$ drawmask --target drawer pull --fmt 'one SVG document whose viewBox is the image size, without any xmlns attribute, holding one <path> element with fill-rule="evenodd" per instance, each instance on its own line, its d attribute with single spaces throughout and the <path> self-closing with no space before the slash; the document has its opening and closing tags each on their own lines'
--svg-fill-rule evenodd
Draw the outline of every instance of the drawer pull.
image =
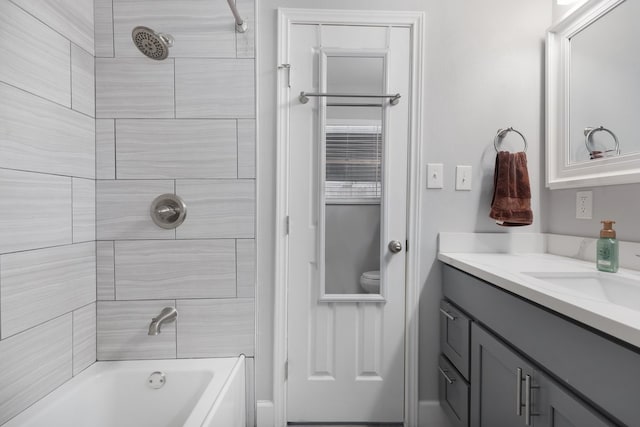
<svg viewBox="0 0 640 427">
<path fill-rule="evenodd" d="M 456 319 L 457 318 L 450 313 L 442 308 L 440 308 L 440 312 L 447 318 L 452 321 L 455 321 Z"/>
<path fill-rule="evenodd" d="M 521 368 L 517 368 L 516 373 L 517 378 L 516 399 L 516 415 L 521 416 L 522 414 L 522 397 L 521 393 L 522 381 L 522 370 Z"/>
<path fill-rule="evenodd" d="M 536 389 L 540 387 L 531 385 L 531 376 L 526 374 L 525 381 L 525 426 L 532 426 L 531 417 L 540 415 L 536 413 L 532 413 L 531 407 L 532 405 L 532 389 Z"/>
<path fill-rule="evenodd" d="M 442 368 L 438 367 L 439 372 L 440 372 L 445 379 L 449 384 L 453 384 L 456 380 L 455 378 L 451 378 L 448 374 L 448 371 L 443 370 Z"/>
</svg>

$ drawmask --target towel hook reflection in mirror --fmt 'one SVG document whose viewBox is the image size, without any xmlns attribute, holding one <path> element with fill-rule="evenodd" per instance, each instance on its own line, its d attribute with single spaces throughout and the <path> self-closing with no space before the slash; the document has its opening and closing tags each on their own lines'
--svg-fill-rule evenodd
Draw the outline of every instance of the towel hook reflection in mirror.
<svg viewBox="0 0 640 427">
<path fill-rule="evenodd" d="M 615 151 L 615 155 L 620 155 L 619 141 L 616 135 L 609 129 L 601 126 L 599 127 L 586 127 L 584 130 L 585 140 L 585 144 L 588 151 L 590 155 L 590 159 L 596 159 L 604 157 L 608 153 Z M 603 131 L 611 135 L 615 143 L 615 149 L 602 151 L 596 150 L 592 150 L 590 146 L 591 137 L 595 132 Z"/>
<path fill-rule="evenodd" d="M 498 151 L 499 153 L 498 145 L 501 140 L 505 137 L 508 132 L 514 132 L 518 134 L 523 140 L 524 144 L 524 148 L 523 152 L 527 152 L 528 145 L 527 141 L 525 137 L 521 132 L 511 127 L 508 128 L 504 129 L 499 129 L 494 139 L 494 147 L 497 153 Z"/>
</svg>

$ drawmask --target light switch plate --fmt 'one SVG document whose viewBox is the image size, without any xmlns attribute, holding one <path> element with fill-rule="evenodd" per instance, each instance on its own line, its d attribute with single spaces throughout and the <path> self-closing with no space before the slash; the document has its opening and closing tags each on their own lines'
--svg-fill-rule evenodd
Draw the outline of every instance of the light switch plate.
<svg viewBox="0 0 640 427">
<path fill-rule="evenodd" d="M 592 219 L 593 200 L 592 195 L 592 191 L 581 191 L 576 193 L 576 219 Z"/>
<path fill-rule="evenodd" d="M 444 187 L 443 182 L 443 164 L 439 163 L 429 163 L 427 166 L 427 188 L 432 189 L 440 189 Z"/>
<path fill-rule="evenodd" d="M 472 166 L 464 165 L 458 165 L 456 168 L 456 190 L 458 191 L 462 190 L 463 191 L 467 191 L 471 190 L 472 186 Z"/>
</svg>

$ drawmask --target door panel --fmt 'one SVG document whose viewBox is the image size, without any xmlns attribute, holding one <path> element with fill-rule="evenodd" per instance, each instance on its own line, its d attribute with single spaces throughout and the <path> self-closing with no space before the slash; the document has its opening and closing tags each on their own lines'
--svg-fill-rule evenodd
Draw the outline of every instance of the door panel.
<svg viewBox="0 0 640 427">
<path fill-rule="evenodd" d="M 525 426 L 524 411 L 524 378 L 528 375 L 533 377 L 533 371 L 532 367 L 503 344 L 480 327 L 476 323 L 472 323 L 471 338 L 472 342 L 471 379 L 471 427 L 510 427 Z"/>
<path fill-rule="evenodd" d="M 404 342 L 405 252 L 392 253 L 387 246 L 390 240 L 399 240 L 404 248 L 406 239 L 407 171 L 409 130 L 410 32 L 408 28 L 316 25 L 294 25 L 290 31 L 291 95 L 288 107 L 289 133 L 288 213 L 290 218 L 290 230 L 288 240 L 288 351 L 287 420 L 291 422 L 402 422 L 404 410 Z M 324 132 L 331 115 L 327 113 L 327 99 L 311 97 L 307 105 L 297 100 L 300 92 L 322 92 L 325 88 L 321 56 L 345 48 L 384 58 L 383 92 L 406 95 L 398 105 L 391 106 L 386 99 L 378 99 L 381 122 L 382 160 L 379 179 L 382 191 L 376 202 L 380 211 L 379 227 L 371 230 L 379 248 L 373 255 L 380 272 L 380 292 L 374 295 L 361 292 L 326 292 L 336 286 L 325 282 L 330 275 L 325 237 L 326 204 L 324 182 L 327 177 Z M 362 102 L 362 98 L 340 98 L 335 102 Z M 349 120 L 371 119 L 366 117 L 348 117 Z"/>
</svg>

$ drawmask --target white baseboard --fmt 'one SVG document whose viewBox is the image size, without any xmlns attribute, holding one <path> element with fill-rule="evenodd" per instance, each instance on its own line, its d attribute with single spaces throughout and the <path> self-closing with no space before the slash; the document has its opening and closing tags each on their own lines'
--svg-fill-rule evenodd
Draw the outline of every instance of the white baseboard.
<svg viewBox="0 0 640 427">
<path fill-rule="evenodd" d="M 419 427 L 452 427 L 446 415 L 440 406 L 439 401 L 419 401 L 418 413 Z"/>
<path fill-rule="evenodd" d="M 257 401 L 256 414 L 256 427 L 274 427 L 274 405 L 272 401 L 259 400 Z"/>
</svg>

